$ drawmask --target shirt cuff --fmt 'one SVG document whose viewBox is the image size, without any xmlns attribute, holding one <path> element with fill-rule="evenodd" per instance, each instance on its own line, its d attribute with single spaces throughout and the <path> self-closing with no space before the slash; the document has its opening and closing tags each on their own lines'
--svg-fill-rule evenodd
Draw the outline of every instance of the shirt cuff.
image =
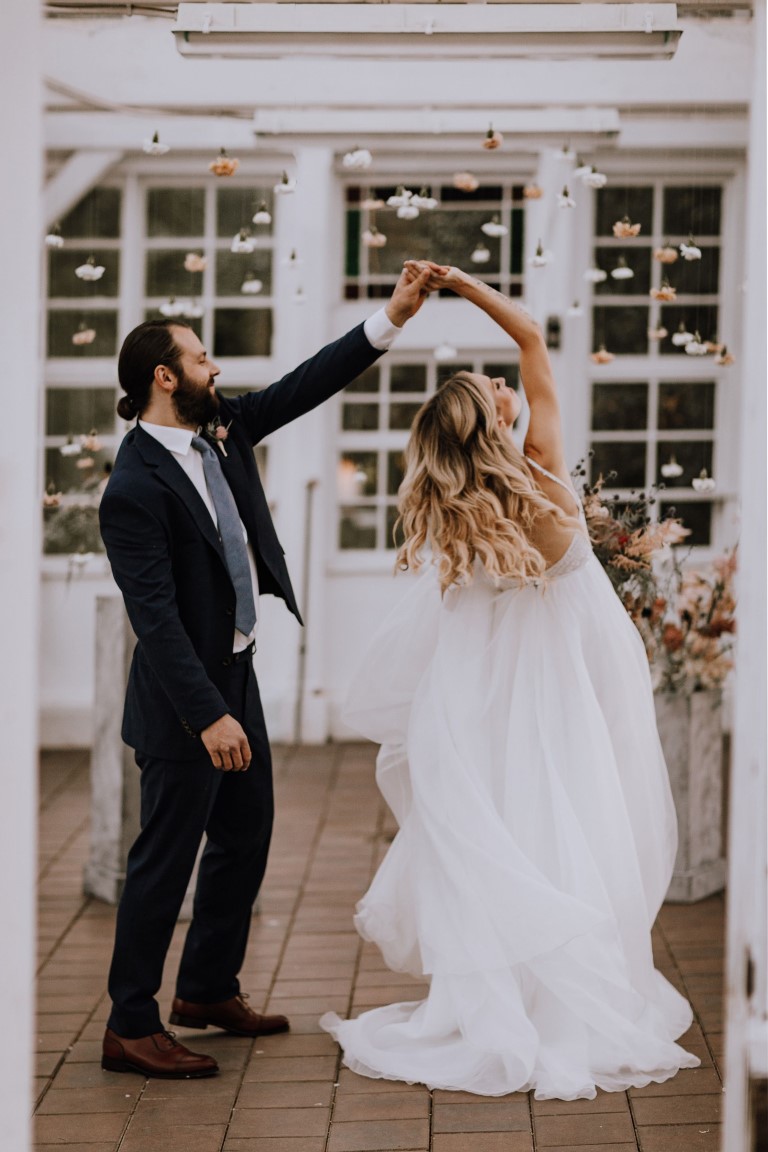
<svg viewBox="0 0 768 1152">
<path fill-rule="evenodd" d="M 364 326 L 364 333 L 369 343 L 377 350 L 386 351 L 391 347 L 398 335 L 402 332 L 402 328 L 391 323 L 384 306 L 365 321 Z"/>
</svg>

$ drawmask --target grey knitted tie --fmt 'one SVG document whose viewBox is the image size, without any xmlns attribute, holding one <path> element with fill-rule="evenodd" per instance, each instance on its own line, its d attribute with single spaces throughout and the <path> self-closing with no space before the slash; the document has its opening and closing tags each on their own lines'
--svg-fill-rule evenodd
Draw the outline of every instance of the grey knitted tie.
<svg viewBox="0 0 768 1152">
<path fill-rule="evenodd" d="M 256 622 L 256 616 L 251 575 L 240 516 L 231 490 L 224 475 L 219 461 L 211 445 L 200 436 L 195 436 L 190 443 L 201 454 L 205 477 L 217 516 L 218 528 L 228 569 L 236 594 L 235 626 L 245 636 L 249 636 Z"/>
</svg>

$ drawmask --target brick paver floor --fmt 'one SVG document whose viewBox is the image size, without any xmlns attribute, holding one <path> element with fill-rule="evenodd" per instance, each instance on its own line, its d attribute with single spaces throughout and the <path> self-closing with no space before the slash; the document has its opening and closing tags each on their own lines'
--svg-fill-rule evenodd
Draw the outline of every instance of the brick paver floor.
<svg viewBox="0 0 768 1152">
<path fill-rule="evenodd" d="M 43 757 L 41 784 L 39 979 L 35 1150 L 44 1152 L 474 1152 L 717 1152 L 722 1104 L 722 1014 L 723 900 L 718 896 L 691 906 L 664 906 L 653 936 L 658 966 L 693 1003 L 696 1021 L 682 1042 L 703 1059 L 700 1069 L 682 1071 L 672 1081 L 625 1094 L 599 1094 L 595 1101 L 537 1102 L 524 1093 L 492 1099 L 358 1077 L 341 1067 L 336 1045 L 317 1025 L 318 1015 L 331 1008 L 344 1015 L 397 999 L 419 997 L 422 987 L 407 977 L 388 972 L 374 947 L 361 943 L 351 925 L 351 912 L 388 844 L 394 827 L 373 783 L 373 749 L 360 745 L 329 745 L 321 748 L 275 749 L 278 824 L 259 914 L 254 920 L 243 983 L 257 1009 L 290 1014 L 291 1033 L 253 1041 L 216 1032 L 178 1031 L 182 1040 L 217 1057 L 223 1073 L 204 1081 L 161 1081 L 100 1071 L 100 1043 L 108 1008 L 104 984 L 112 940 L 114 909 L 82 895 L 82 870 L 88 847 L 89 768 L 84 753 L 49 753 Z M 161 1002 L 167 1012 L 184 926 L 175 933 Z"/>
</svg>

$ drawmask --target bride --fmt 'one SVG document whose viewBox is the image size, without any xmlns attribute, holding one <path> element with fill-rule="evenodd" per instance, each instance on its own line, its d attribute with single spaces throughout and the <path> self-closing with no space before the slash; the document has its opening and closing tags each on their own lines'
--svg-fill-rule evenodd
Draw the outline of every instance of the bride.
<svg viewBox="0 0 768 1152">
<path fill-rule="evenodd" d="M 517 343 L 530 420 L 522 454 L 510 436 L 521 402 L 502 380 L 462 371 L 438 388 L 414 418 L 400 494 L 400 566 L 416 572 L 402 600 L 378 630 L 356 676 L 345 719 L 380 746 L 376 778 L 400 828 L 354 919 L 361 936 L 376 943 L 391 968 L 429 979 L 427 999 L 378 1008 L 346 1021 L 329 1012 L 320 1022 L 342 1045 L 346 1065 L 359 1074 L 490 1095 L 533 1089 L 537 1098 L 573 1099 L 663 1081 L 700 1061 L 675 1042 L 693 1020 L 689 1004 L 653 966 L 650 931 L 671 877 L 678 833 L 667 773 L 657 733 L 647 659 L 639 636 L 591 550 L 582 512 L 565 464 L 557 395 L 544 340 L 535 322 L 513 302 L 457 269 L 432 265 L 430 288 L 448 288 L 485 311 Z"/>
</svg>

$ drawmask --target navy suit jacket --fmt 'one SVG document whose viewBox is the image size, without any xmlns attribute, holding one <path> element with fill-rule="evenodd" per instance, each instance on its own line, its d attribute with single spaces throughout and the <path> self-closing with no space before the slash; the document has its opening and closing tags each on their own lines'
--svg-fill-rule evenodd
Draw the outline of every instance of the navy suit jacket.
<svg viewBox="0 0 768 1152">
<path fill-rule="evenodd" d="M 125 435 L 100 505 L 100 529 L 110 563 L 138 641 L 129 674 L 122 731 L 124 741 L 139 752 L 172 760 L 194 759 L 207 754 L 198 733 L 229 711 L 221 691 L 233 650 L 235 596 L 216 529 L 207 508 L 186 473 L 165 447 L 137 425 Z M 220 397 L 221 423 L 231 424 L 222 465 L 253 548 L 261 593 L 279 596 L 301 623 L 300 614 L 254 459 L 253 446 L 279 427 L 306 413 L 347 385 L 383 353 L 370 345 L 361 324 L 269 387 L 231 399 Z"/>
</svg>

